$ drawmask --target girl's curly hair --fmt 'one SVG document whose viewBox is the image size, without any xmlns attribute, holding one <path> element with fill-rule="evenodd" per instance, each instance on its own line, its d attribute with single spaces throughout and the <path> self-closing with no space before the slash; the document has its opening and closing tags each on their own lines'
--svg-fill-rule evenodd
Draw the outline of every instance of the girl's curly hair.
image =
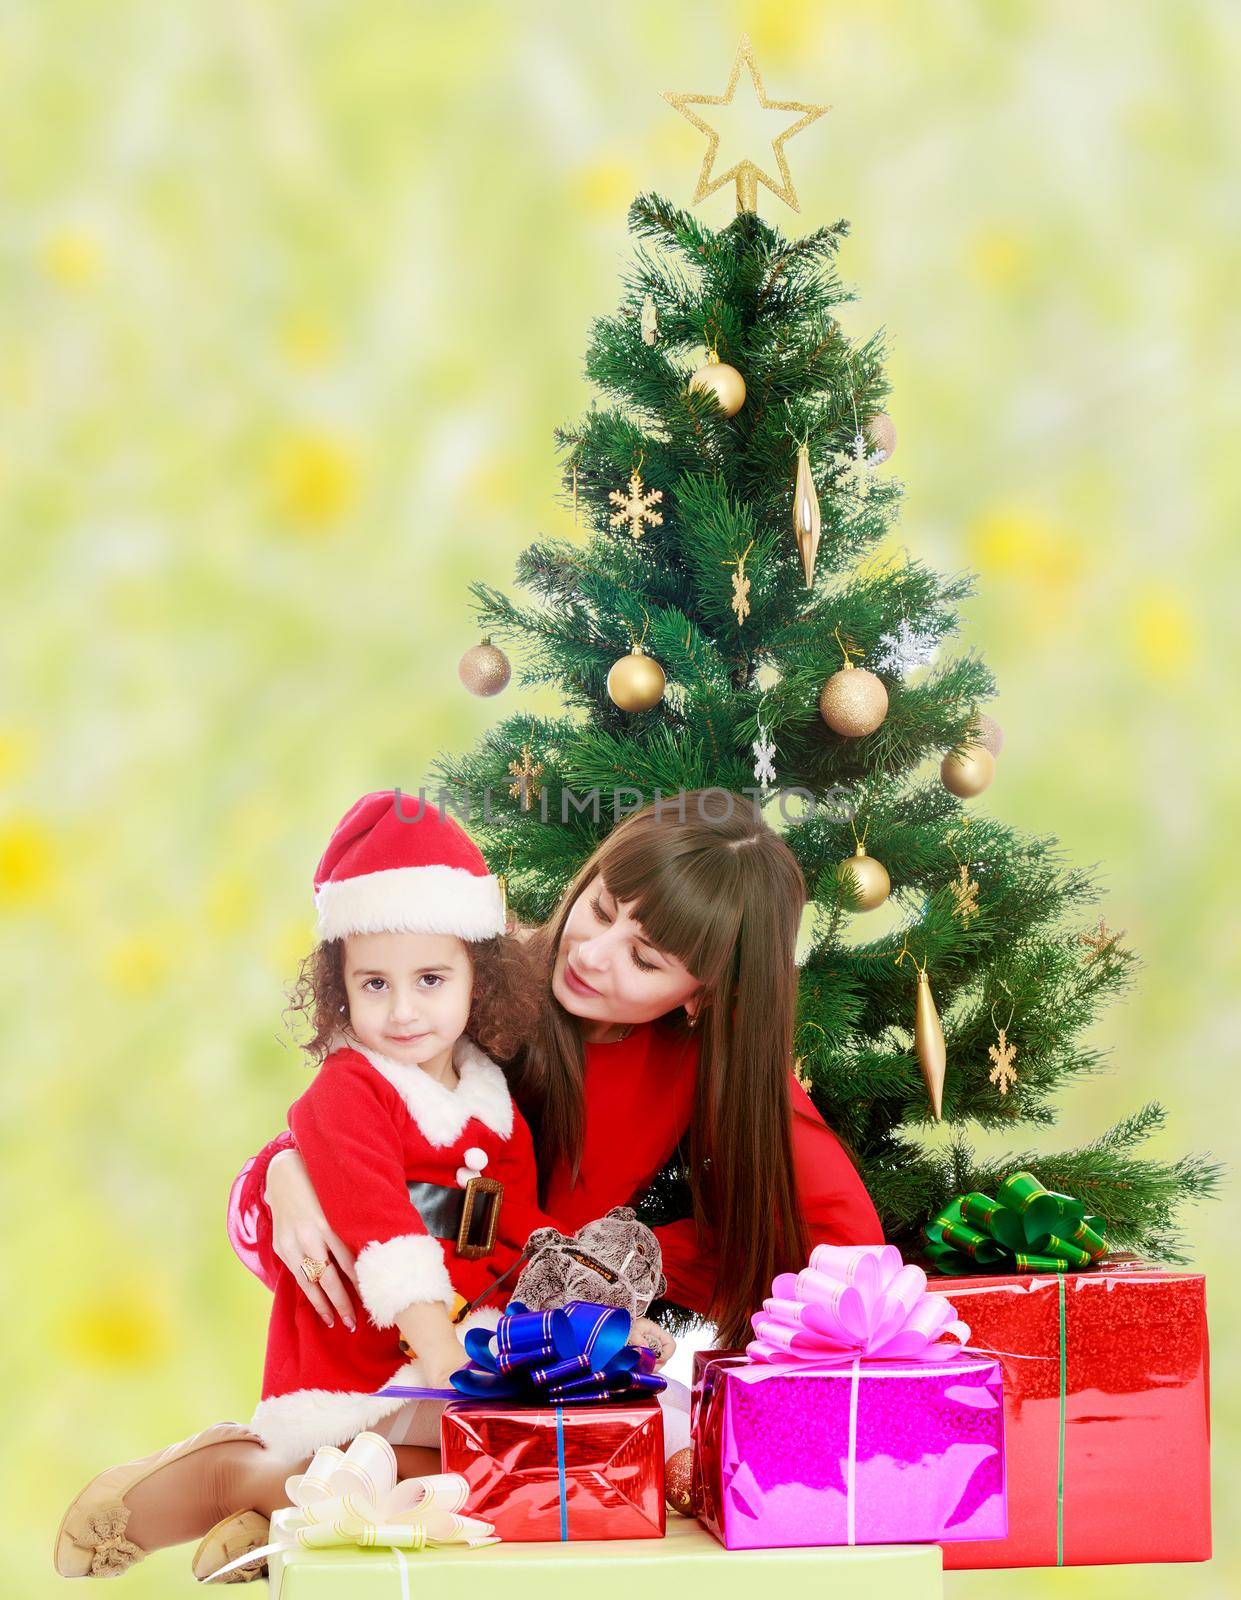
<svg viewBox="0 0 1241 1600">
<path fill-rule="evenodd" d="M 535 958 L 522 942 L 509 935 L 477 941 L 464 941 L 472 964 L 472 1001 L 465 1031 L 483 1052 L 500 1062 L 510 1062 L 535 1034 L 543 1001 L 539 970 Z M 317 1067 L 330 1052 L 333 1039 L 348 1028 L 349 1008 L 344 973 L 344 938 L 320 941 L 303 960 L 285 1012 L 286 1019 L 299 1019 L 311 1032 L 301 1046 Z"/>
</svg>

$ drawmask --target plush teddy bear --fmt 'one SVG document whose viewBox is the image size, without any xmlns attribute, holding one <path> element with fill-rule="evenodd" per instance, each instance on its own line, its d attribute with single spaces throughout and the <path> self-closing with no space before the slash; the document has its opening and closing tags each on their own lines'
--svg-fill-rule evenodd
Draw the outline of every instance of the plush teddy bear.
<svg viewBox="0 0 1241 1600">
<path fill-rule="evenodd" d="M 633 1207 L 618 1206 L 568 1237 L 552 1226 L 532 1232 L 526 1248 L 530 1255 L 517 1280 L 512 1297 L 533 1310 L 555 1309 L 577 1299 L 626 1309 L 632 1320 L 630 1343 L 651 1347 L 661 1367 L 676 1347 L 670 1335 L 644 1315 L 651 1302 L 666 1290 L 660 1245 L 650 1229 L 637 1220 Z"/>
</svg>

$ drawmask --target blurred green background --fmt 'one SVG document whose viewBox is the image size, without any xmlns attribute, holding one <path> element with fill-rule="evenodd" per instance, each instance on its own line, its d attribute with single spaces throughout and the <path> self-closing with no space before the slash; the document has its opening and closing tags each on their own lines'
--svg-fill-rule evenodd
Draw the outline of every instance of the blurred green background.
<svg viewBox="0 0 1241 1600">
<path fill-rule="evenodd" d="M 474 575 L 508 586 L 514 555 L 536 532 L 571 533 L 550 432 L 589 401 L 580 371 L 589 318 L 615 305 L 629 199 L 651 187 L 689 204 L 702 138 L 657 97 L 666 88 L 720 92 L 742 27 L 750 30 L 771 96 L 831 100 L 834 110 L 789 147 L 803 217 L 761 203 L 789 231 L 851 217 L 841 268 L 862 294 L 845 325 L 889 328 L 905 514 L 893 546 L 982 577 L 964 634 L 995 666 L 1007 745 L 986 807 L 1104 870 L 1107 919 L 1147 961 L 1138 992 L 1099 1021 L 1114 1071 L 1070 1094 L 1057 1139 L 1083 1139 L 1151 1095 L 1171 1108 L 1163 1152 L 1205 1147 L 1234 1158 L 1241 929 L 1236 906 L 1239 360 L 1237 191 L 1241 14 L 1229 3 L 1001 3 L 571 4 L 62 0 L 0 7 L 0 459 L 5 617 L 0 640 L 0 907 L 6 920 L 7 1068 L 0 1080 L 6 1448 L 0 1454 L 6 1595 L 59 1593 L 48 1558 L 60 1510 L 91 1472 L 252 1408 L 268 1298 L 228 1252 L 223 1224 L 228 1183 L 244 1156 L 279 1127 L 305 1071 L 281 1038 L 282 991 L 311 936 L 309 876 L 332 823 L 365 788 L 419 783 L 436 748 L 472 741 L 498 711 L 460 689 L 455 663 L 474 635 L 463 592 Z M 952 1576 L 949 1595 L 1225 1596 L 1241 1582 L 1232 1518 L 1221 1517 L 1210 1567 Z M 1215 1467 L 1221 1514 L 1240 1460 L 1234 1329 L 1241 1307 L 1226 1241 L 1231 1192 L 1191 1217 L 1216 1328 Z M 134 1598 L 190 1592 L 187 1551 L 157 1556 L 124 1580 Z M 700 214 L 722 226 L 733 204 L 724 190 Z"/>
</svg>

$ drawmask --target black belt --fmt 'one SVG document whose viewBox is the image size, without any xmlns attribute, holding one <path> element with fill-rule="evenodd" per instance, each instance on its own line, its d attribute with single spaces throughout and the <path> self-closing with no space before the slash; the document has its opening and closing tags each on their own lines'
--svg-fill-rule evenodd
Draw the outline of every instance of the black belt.
<svg viewBox="0 0 1241 1600">
<path fill-rule="evenodd" d="M 503 1190 L 502 1184 L 496 1180 L 476 1176 L 464 1187 L 448 1187 L 426 1182 L 408 1182 L 407 1188 L 410 1201 L 431 1237 L 455 1242 L 457 1256 L 462 1259 L 479 1259 L 490 1255 L 494 1246 Z"/>
</svg>

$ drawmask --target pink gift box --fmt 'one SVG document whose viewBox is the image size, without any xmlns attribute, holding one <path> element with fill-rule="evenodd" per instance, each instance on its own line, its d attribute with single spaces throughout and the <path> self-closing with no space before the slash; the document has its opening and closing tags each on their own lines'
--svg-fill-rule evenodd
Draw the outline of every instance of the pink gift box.
<svg viewBox="0 0 1241 1600">
<path fill-rule="evenodd" d="M 1007 1531 L 1001 1367 L 997 1359 L 967 1354 L 941 1362 L 864 1359 L 833 1365 L 775 1366 L 751 1361 L 706 1363 L 695 1421 L 697 1509 L 704 1524 L 729 1549 L 1001 1539 Z"/>
</svg>

